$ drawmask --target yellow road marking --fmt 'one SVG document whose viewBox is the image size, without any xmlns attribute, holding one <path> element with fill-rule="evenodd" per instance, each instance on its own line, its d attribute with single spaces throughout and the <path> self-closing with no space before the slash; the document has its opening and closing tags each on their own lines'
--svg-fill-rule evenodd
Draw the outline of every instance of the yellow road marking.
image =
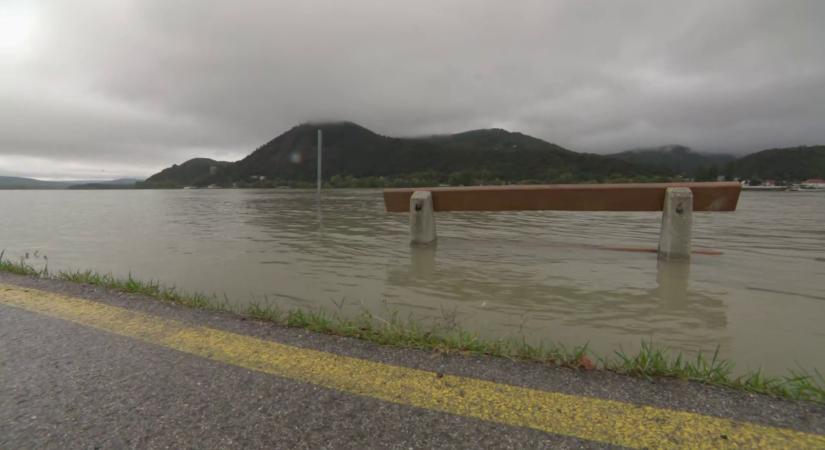
<svg viewBox="0 0 825 450">
<path fill-rule="evenodd" d="M 117 335 L 128 337 L 217 361 L 298 381 L 310 383 L 352 394 L 514 426 L 531 428 L 551 433 L 629 447 L 752 448 L 825 448 L 825 436 L 686 412 L 526 388 L 459 376 L 446 375 L 439 377 L 433 372 L 396 366 L 302 348 L 205 327 L 187 325 L 181 322 L 78 298 L 0 283 L 0 303 L 76 323 Z"/>
</svg>

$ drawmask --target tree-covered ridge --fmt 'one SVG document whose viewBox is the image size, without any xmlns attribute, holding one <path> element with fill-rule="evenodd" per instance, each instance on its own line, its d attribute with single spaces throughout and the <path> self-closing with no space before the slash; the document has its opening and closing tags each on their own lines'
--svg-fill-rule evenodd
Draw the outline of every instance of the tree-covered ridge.
<svg viewBox="0 0 825 450">
<path fill-rule="evenodd" d="M 141 183 L 141 187 L 225 186 L 248 187 L 272 187 L 277 186 L 310 187 L 315 184 L 317 131 L 322 128 L 324 141 L 323 172 L 324 182 L 334 187 L 376 187 L 526 183 L 566 183 L 589 182 L 664 181 L 675 179 L 715 180 L 719 178 L 768 179 L 795 181 L 825 176 L 825 146 L 767 150 L 737 159 L 730 155 L 697 153 L 682 145 L 632 150 L 606 156 L 575 152 L 525 134 L 498 129 L 475 130 L 456 134 L 409 138 L 384 137 L 352 122 L 300 124 L 266 143 L 238 162 L 226 162 L 199 158 L 165 169 Z"/>
<path fill-rule="evenodd" d="M 307 185 L 315 180 L 317 129 L 323 129 L 324 150 L 323 159 L 324 179 L 333 185 L 348 186 L 409 186 L 443 184 L 486 184 L 528 182 L 578 182 L 612 180 L 662 180 L 674 175 L 669 171 L 598 155 L 577 153 L 526 135 L 498 129 L 478 130 L 451 135 L 416 138 L 399 138 L 382 136 L 351 122 L 300 125 L 273 139 L 240 161 L 229 163 L 198 159 L 168 168 L 146 180 L 143 187 L 167 187 L 219 185 L 230 186 Z"/>
<path fill-rule="evenodd" d="M 217 172 L 219 168 L 224 169 L 233 163 L 222 161 L 218 161 L 207 158 L 193 158 L 177 166 L 177 164 L 165 169 L 158 173 L 153 175 L 143 182 L 139 183 L 139 187 L 146 187 L 167 188 L 187 186 L 205 186 L 210 184 L 213 177 Z"/>
<path fill-rule="evenodd" d="M 747 155 L 735 161 L 735 173 L 742 178 L 767 180 L 765 179 L 800 181 L 812 178 L 825 178 L 825 145 L 817 146 L 803 146 L 792 148 L 770 149 Z"/>
<path fill-rule="evenodd" d="M 688 147 L 679 145 L 669 145 L 659 147 L 634 149 L 612 154 L 608 156 L 634 163 L 647 165 L 662 168 L 687 177 L 694 177 L 706 171 L 715 166 L 717 171 L 721 175 L 726 165 L 737 158 L 733 155 L 727 154 L 715 154 L 695 152 Z"/>
</svg>

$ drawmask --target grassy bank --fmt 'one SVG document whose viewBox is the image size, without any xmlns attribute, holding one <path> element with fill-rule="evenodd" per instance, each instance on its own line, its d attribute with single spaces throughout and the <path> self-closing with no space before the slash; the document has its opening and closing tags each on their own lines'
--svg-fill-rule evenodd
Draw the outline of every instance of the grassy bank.
<svg viewBox="0 0 825 450">
<path fill-rule="evenodd" d="M 801 369 L 780 377 L 766 375 L 757 370 L 735 377 L 733 362 L 718 358 L 718 351 L 710 356 L 700 354 L 693 358 L 687 358 L 651 343 L 643 342 L 638 353 L 629 355 L 618 351 L 614 355 L 601 357 L 594 354 L 585 346 L 570 349 L 559 345 L 533 345 L 522 339 L 489 340 L 462 329 L 453 323 L 428 325 L 412 320 L 403 320 L 395 313 L 384 319 L 365 312 L 353 317 L 347 317 L 323 311 L 287 310 L 271 305 L 253 304 L 245 308 L 235 308 L 225 299 L 197 293 L 188 293 L 151 281 L 147 282 L 128 277 L 122 278 L 90 271 L 63 271 L 52 273 L 46 267 L 40 271 L 22 260 L 18 262 L 6 260 L 0 251 L 0 271 L 24 275 L 93 285 L 124 292 L 144 295 L 163 301 L 196 308 L 233 313 L 260 320 L 322 333 L 358 338 L 378 344 L 435 351 L 467 353 L 562 365 L 583 370 L 600 369 L 640 377 L 670 377 L 796 400 L 808 400 L 825 404 L 825 377 L 818 371 L 809 373 Z"/>
</svg>

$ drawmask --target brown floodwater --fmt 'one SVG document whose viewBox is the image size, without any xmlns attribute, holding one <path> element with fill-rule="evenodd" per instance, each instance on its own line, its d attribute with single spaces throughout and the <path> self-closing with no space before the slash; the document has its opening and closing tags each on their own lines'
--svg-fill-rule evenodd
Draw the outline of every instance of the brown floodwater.
<svg viewBox="0 0 825 450">
<path fill-rule="evenodd" d="M 614 350 L 635 351 L 644 339 L 689 353 L 719 349 L 722 356 L 736 361 L 738 370 L 760 367 L 773 374 L 800 367 L 825 369 L 825 193 L 743 193 L 736 213 L 695 213 L 694 247 L 712 254 L 695 256 L 690 264 L 661 264 L 650 250 L 657 246 L 660 216 L 654 213 L 593 213 L 571 212 L 437 213 L 438 242 L 435 248 L 410 248 L 406 214 L 385 213 L 379 190 L 334 190 L 325 192 L 319 204 L 312 190 L 128 190 L 124 191 L 0 191 L 0 246 L 12 260 L 28 255 L 30 264 L 43 265 L 47 254 L 50 269 L 88 269 L 155 280 L 187 290 L 213 294 L 237 304 L 254 302 L 355 314 L 365 308 L 381 318 L 393 313 L 418 320 L 457 324 L 487 337 L 523 337 L 532 342 L 552 342 L 571 347 L 587 343 L 597 354 L 610 355 Z"/>
</svg>

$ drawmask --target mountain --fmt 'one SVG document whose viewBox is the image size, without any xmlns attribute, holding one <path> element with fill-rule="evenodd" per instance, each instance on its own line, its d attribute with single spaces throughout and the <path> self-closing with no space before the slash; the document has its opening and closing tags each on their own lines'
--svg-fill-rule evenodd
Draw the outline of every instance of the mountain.
<svg viewBox="0 0 825 450">
<path fill-rule="evenodd" d="M 141 182 L 141 180 L 128 178 L 122 178 L 107 181 L 91 182 L 81 182 L 81 183 L 68 186 L 68 189 L 79 190 L 99 190 L 122 189 L 133 189 L 137 183 Z"/>
<path fill-rule="evenodd" d="M 69 186 L 69 183 L 64 182 L 46 181 L 28 178 L 5 176 L 0 176 L 0 189 L 63 189 Z"/>
<path fill-rule="evenodd" d="M 671 170 L 638 165 L 634 163 L 598 155 L 577 153 L 548 142 L 522 134 L 498 129 L 475 130 L 457 134 L 410 138 L 385 137 L 352 122 L 335 122 L 298 125 L 268 142 L 240 161 L 229 163 L 199 158 L 166 169 L 146 180 L 143 187 L 177 187 L 189 185 L 276 185 L 314 182 L 316 176 L 317 130 L 323 129 L 323 177 L 334 185 L 347 185 L 359 180 L 369 180 L 370 185 L 466 184 L 531 181 L 554 182 L 617 179 L 624 177 L 651 177 L 672 175 Z"/>
<path fill-rule="evenodd" d="M 136 179 L 124 178 L 106 181 L 78 180 L 58 181 L 47 181 L 29 178 L 4 176 L 0 176 L 0 189 L 62 189 L 73 188 L 78 185 L 96 185 L 124 187 L 132 187 L 138 180 Z"/>
<path fill-rule="evenodd" d="M 662 168 L 684 176 L 693 177 L 715 166 L 720 174 L 729 162 L 735 160 L 735 156 L 727 154 L 716 154 L 698 153 L 687 147 L 679 145 L 670 145 L 658 147 L 634 149 L 608 155 L 610 157 L 633 163 Z"/>
<path fill-rule="evenodd" d="M 135 178 L 119 178 L 111 180 L 99 182 L 97 182 L 101 184 L 112 185 L 133 185 L 137 182 L 143 181 Z"/>
<path fill-rule="evenodd" d="M 413 162 L 406 159 L 416 151 L 403 140 L 386 138 L 354 123 L 344 122 L 313 125 L 305 124 L 293 128 L 262 146 L 233 166 L 233 174 L 241 179 L 253 176 L 264 176 L 268 178 L 309 181 L 314 180 L 316 175 L 317 143 L 317 129 L 323 129 L 323 167 L 327 174 L 341 173 L 361 177 L 366 176 L 395 175 L 399 173 L 417 171 L 411 167 L 409 171 L 401 168 L 405 165 Z"/>
<path fill-rule="evenodd" d="M 735 161 L 735 172 L 740 178 L 757 179 L 767 179 L 800 181 L 811 178 L 825 178 L 825 145 L 818 146 L 804 146 L 788 148 L 770 149 L 747 155 Z"/>
<path fill-rule="evenodd" d="M 678 176 L 712 181 L 719 177 L 774 178 L 792 181 L 825 176 L 825 146 L 766 150 L 737 160 L 733 155 L 698 153 L 686 147 L 675 145 L 629 150 L 607 156 L 575 152 L 525 134 L 498 129 L 482 129 L 453 134 L 408 138 L 383 136 L 352 122 L 303 123 L 276 137 L 236 163 L 197 158 L 163 170 L 137 185 L 150 188 L 217 185 L 246 187 L 295 186 L 311 186 L 316 177 L 317 129 L 323 129 L 323 174 L 325 182 L 338 187 L 418 186 L 443 184 L 460 185 L 533 182 L 640 181 L 666 181 Z"/>
<path fill-rule="evenodd" d="M 177 164 L 165 169 L 160 172 L 149 177 L 143 182 L 137 184 L 141 187 L 177 187 L 193 185 L 206 185 L 211 184 L 214 173 L 219 168 L 225 168 L 231 165 L 232 163 L 205 158 L 193 158 L 179 165 Z"/>
</svg>

